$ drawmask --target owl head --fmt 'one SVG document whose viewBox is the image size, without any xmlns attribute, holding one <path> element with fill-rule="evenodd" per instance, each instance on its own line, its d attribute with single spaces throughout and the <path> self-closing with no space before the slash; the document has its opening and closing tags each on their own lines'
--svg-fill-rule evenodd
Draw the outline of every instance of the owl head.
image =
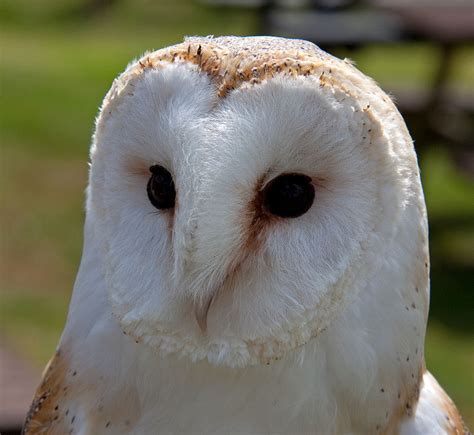
<svg viewBox="0 0 474 435">
<path fill-rule="evenodd" d="M 109 304 L 124 333 L 164 354 L 176 354 L 221 365 L 238 366 L 265 363 L 280 358 L 322 333 L 356 300 L 384 263 L 397 262 L 401 252 L 389 247 L 401 230 L 408 238 L 418 236 L 416 225 L 406 225 L 406 209 L 422 194 L 415 154 L 405 124 L 389 98 L 371 81 L 345 60 L 334 58 L 305 41 L 263 37 L 227 38 L 188 38 L 183 43 L 148 54 L 132 64 L 115 81 L 103 103 L 98 119 L 92 147 L 88 213 L 100 251 Z M 416 211 L 423 220 L 424 203 Z"/>
</svg>

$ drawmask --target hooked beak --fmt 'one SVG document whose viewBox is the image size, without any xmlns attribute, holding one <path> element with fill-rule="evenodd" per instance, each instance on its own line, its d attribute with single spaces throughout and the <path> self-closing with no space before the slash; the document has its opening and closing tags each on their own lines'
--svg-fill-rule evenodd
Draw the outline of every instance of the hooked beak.
<svg viewBox="0 0 474 435">
<path fill-rule="evenodd" d="M 194 312 L 196 320 L 200 329 L 203 334 L 206 334 L 207 330 L 207 320 L 209 311 L 215 296 L 215 293 L 213 293 L 201 302 L 196 302 L 194 305 Z"/>
</svg>

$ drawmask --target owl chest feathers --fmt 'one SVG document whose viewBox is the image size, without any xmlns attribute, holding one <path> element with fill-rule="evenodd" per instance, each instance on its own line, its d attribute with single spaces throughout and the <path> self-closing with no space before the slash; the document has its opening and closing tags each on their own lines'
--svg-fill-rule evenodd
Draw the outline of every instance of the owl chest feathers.
<svg viewBox="0 0 474 435">
<path fill-rule="evenodd" d="M 205 362 L 195 363 L 170 357 L 160 358 L 127 337 L 121 337 L 121 332 L 108 327 L 101 332 L 107 336 L 116 335 L 117 344 L 122 341 L 115 352 L 105 343 L 73 345 L 69 347 L 66 341 L 53 361 L 51 371 L 54 376 L 45 379 L 39 414 L 31 416 L 51 428 L 53 433 L 101 433 L 110 428 L 115 433 L 151 434 L 156 433 L 257 433 L 261 434 L 280 433 L 377 433 L 400 419 L 405 409 L 398 405 L 400 393 L 406 399 L 409 386 L 401 380 L 383 383 L 386 391 L 375 391 L 370 386 L 384 378 L 378 366 L 372 365 L 376 373 L 370 373 L 369 362 L 347 355 L 339 355 L 336 348 L 325 350 L 323 340 L 316 340 L 296 355 L 265 366 L 236 369 L 212 366 Z M 103 356 L 100 364 L 88 362 L 86 355 L 96 346 L 102 348 Z M 409 397 L 410 407 L 415 405 L 416 397 Z M 366 355 L 372 355 L 372 349 L 366 348 Z M 78 358 L 79 347 L 85 355 Z M 352 366 L 352 373 L 346 371 L 348 366 Z"/>
<path fill-rule="evenodd" d="M 269 364 L 240 368 L 218 367 L 205 361 L 197 362 L 173 356 L 162 357 L 121 331 L 108 305 L 96 250 L 89 256 L 85 256 L 78 279 L 67 324 L 58 354 L 53 361 L 52 368 L 56 375 L 45 378 L 45 384 L 38 394 L 45 397 L 38 413 L 32 416 L 33 421 L 44 421 L 59 433 L 71 430 L 75 433 L 103 433 L 110 428 L 115 433 L 243 433 L 322 433 L 380 433 L 398 427 L 401 420 L 410 416 L 416 404 L 423 370 L 421 340 L 402 344 L 395 350 L 388 342 L 385 349 L 381 341 L 403 336 L 408 317 L 403 322 L 385 312 L 380 318 L 369 314 L 376 306 L 370 296 L 381 283 L 376 280 L 359 303 L 352 305 L 328 329 L 299 349 Z M 382 317 L 387 327 L 385 338 L 376 325 Z M 388 305 L 400 302 L 396 291 Z M 409 328 L 415 324 L 412 317 Z"/>
<path fill-rule="evenodd" d="M 425 315 L 411 307 L 394 310 L 395 304 L 404 304 L 403 293 L 392 286 L 386 300 L 375 302 L 375 294 L 387 288 L 385 273 L 375 277 L 356 303 L 349 306 L 330 328 L 278 361 L 269 364 L 237 368 L 213 365 L 206 361 L 194 362 L 186 358 L 159 355 L 144 344 L 123 333 L 108 305 L 97 249 L 91 255 L 84 257 L 59 352 L 53 359 L 30 413 L 27 433 L 108 433 L 131 433 L 142 434 L 165 433 L 307 434 L 348 433 L 399 433 L 411 434 L 426 433 L 426 425 L 441 424 L 445 433 L 455 433 L 462 423 L 453 404 L 432 378 L 428 379 L 429 389 L 423 386 L 422 378 L 426 376 L 422 357 L 423 334 L 412 334 L 414 328 L 423 328 Z M 419 406 L 420 388 L 423 406 Z M 384 306 L 391 309 L 382 312 Z"/>
</svg>

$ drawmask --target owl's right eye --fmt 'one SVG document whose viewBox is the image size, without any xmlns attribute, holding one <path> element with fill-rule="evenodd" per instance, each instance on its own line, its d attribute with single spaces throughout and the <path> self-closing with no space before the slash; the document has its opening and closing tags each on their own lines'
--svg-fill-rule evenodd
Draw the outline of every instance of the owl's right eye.
<svg viewBox="0 0 474 435">
<path fill-rule="evenodd" d="M 147 184 L 147 194 L 150 201 L 153 206 L 160 210 L 172 208 L 175 206 L 175 202 L 176 194 L 174 182 L 171 173 L 160 165 L 154 165 L 150 167 L 151 176 Z"/>
</svg>

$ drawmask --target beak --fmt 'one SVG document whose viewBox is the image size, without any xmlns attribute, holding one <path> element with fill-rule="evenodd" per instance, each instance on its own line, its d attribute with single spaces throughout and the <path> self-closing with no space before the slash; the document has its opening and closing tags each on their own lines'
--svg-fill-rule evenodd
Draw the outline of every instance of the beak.
<svg viewBox="0 0 474 435">
<path fill-rule="evenodd" d="M 206 334 L 207 328 L 207 320 L 209 311 L 215 296 L 214 292 L 203 301 L 201 302 L 196 302 L 194 305 L 194 312 L 196 320 L 200 329 L 203 334 Z"/>
</svg>

